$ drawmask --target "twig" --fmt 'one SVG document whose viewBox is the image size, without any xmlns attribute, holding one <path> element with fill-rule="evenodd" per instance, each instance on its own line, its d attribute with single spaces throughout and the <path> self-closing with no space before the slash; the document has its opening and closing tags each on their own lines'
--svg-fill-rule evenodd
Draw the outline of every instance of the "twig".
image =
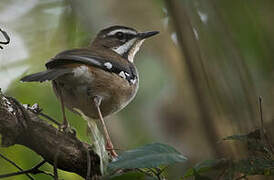
<svg viewBox="0 0 274 180">
<path fill-rule="evenodd" d="M 50 121 L 54 123 L 58 126 L 62 125 L 57 121 L 46 114 L 45 114 L 41 112 L 37 115 L 42 115 L 40 116 L 44 117 Z"/>
<path fill-rule="evenodd" d="M 151 173 L 144 170 L 140 168 L 137 168 L 136 170 L 150 177 L 154 175 L 152 174 Z"/>
<path fill-rule="evenodd" d="M 23 169 L 14 162 L 6 157 L 0 153 L 0 157 L 8 162 L 21 171 L 23 171 Z M 34 180 L 27 172 L 26 175 L 29 179 Z"/>
<path fill-rule="evenodd" d="M 261 129 L 261 137 L 264 138 L 265 136 L 264 137 L 265 132 L 263 119 L 262 104 L 262 98 L 263 97 L 259 96 L 259 109 L 260 115 Z"/>
<path fill-rule="evenodd" d="M 5 178 L 19 175 L 24 174 L 29 174 L 27 173 L 36 174 L 42 173 L 48 175 L 49 175 L 48 173 L 38 169 L 42 166 L 42 165 L 46 163 L 46 161 L 44 160 L 37 165 L 30 169 L 18 172 L 12 173 L 1 175 L 0 174 L 0 179 L 3 178 Z"/>
<path fill-rule="evenodd" d="M 54 163 L 53 169 L 54 171 L 54 177 L 53 175 L 54 179 L 54 180 L 58 180 L 58 172 L 56 164 Z"/>
<path fill-rule="evenodd" d="M 50 121 L 54 123 L 58 126 L 62 125 L 57 121 L 51 117 L 41 111 L 43 111 L 42 107 L 41 109 L 37 103 L 34 104 L 34 105 L 30 107 L 28 104 L 26 108 L 35 114 L 40 115 L 43 117 L 44 117 Z"/>
<path fill-rule="evenodd" d="M 259 96 L 259 107 L 260 117 L 261 127 L 260 134 L 261 132 L 261 137 L 263 141 L 268 147 L 270 150 L 273 155 L 274 153 L 274 151 L 271 143 L 268 138 L 266 133 L 265 132 L 263 117 L 262 102 L 262 98 L 263 97 Z"/>
<path fill-rule="evenodd" d="M 161 169 L 157 168 L 153 169 L 155 168 L 148 168 L 151 173 L 155 175 L 153 176 L 156 176 L 158 180 L 162 180 L 161 175 L 162 171 L 161 173 Z"/>
<path fill-rule="evenodd" d="M 54 157 L 53 169 L 54 171 L 54 180 L 58 180 L 58 168 L 57 170 L 58 166 L 58 158 L 60 147 L 59 145 L 57 148 L 57 152 Z"/>
<path fill-rule="evenodd" d="M 41 171 L 41 174 L 44 174 L 52 177 L 53 179 L 54 177 L 54 175 L 53 174 L 46 171 Z"/>
<path fill-rule="evenodd" d="M 155 170 L 157 170 L 159 175 L 161 175 L 168 167 L 169 166 L 165 166 L 165 167 L 161 169 L 162 168 L 158 168 Z"/>
<path fill-rule="evenodd" d="M 91 170 L 91 158 L 89 148 L 87 148 L 87 173 L 86 180 L 90 180 Z"/>
<path fill-rule="evenodd" d="M 7 33 L 0 28 L 0 31 L 3 35 L 6 40 L 7 41 L 0 41 L 0 44 L 4 44 L 5 45 L 9 44 L 10 40 L 10 38 Z M 2 45 L 1 47 L 0 45 L 0 49 L 3 49 Z"/>
</svg>

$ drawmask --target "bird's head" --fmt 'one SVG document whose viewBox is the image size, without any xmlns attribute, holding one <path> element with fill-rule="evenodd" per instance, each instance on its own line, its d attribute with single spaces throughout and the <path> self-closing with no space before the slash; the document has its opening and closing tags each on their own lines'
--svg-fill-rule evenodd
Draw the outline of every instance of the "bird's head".
<svg viewBox="0 0 274 180">
<path fill-rule="evenodd" d="M 144 40 L 159 33 L 158 31 L 142 32 L 138 32 L 134 29 L 129 27 L 121 26 L 111 26 L 100 31 L 95 39 L 92 43 L 92 46 L 96 46 L 98 48 L 106 48 L 113 51 L 132 62 L 136 53 L 137 53 Z"/>
</svg>

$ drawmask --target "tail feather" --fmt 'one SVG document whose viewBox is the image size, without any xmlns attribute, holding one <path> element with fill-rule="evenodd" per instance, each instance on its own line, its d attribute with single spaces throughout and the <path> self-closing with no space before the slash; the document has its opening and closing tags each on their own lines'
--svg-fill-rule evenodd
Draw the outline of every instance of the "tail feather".
<svg viewBox="0 0 274 180">
<path fill-rule="evenodd" d="M 60 76 L 62 76 L 63 75 L 71 72 L 71 69 L 48 69 L 48 70 L 40 72 L 26 76 L 21 79 L 22 82 L 33 82 L 35 81 L 42 82 L 50 80 L 54 80 Z"/>
</svg>

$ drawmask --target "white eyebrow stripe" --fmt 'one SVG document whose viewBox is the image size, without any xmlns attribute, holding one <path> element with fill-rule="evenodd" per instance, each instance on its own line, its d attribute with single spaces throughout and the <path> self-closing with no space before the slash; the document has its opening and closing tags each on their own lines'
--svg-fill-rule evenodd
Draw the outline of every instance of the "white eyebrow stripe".
<svg viewBox="0 0 274 180">
<path fill-rule="evenodd" d="M 107 35 L 110 36 L 116 34 L 118 32 L 122 32 L 123 33 L 136 35 L 137 33 L 135 31 L 127 29 L 117 29 L 115 30 L 114 30 L 108 33 Z"/>
</svg>

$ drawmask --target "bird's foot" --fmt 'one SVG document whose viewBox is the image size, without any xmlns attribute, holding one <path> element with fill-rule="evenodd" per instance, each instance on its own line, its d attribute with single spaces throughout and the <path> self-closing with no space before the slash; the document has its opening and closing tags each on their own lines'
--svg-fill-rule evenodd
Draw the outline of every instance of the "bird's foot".
<svg viewBox="0 0 274 180">
<path fill-rule="evenodd" d="M 76 137 L 76 130 L 75 129 L 70 127 L 69 124 L 64 123 L 59 126 L 59 131 L 64 132 L 66 134 Z"/>
<path fill-rule="evenodd" d="M 106 149 L 110 154 L 113 159 L 115 159 L 119 156 L 118 155 L 114 149 L 113 145 L 111 144 L 113 143 L 109 143 L 107 142 L 105 149 L 106 147 Z"/>
</svg>

